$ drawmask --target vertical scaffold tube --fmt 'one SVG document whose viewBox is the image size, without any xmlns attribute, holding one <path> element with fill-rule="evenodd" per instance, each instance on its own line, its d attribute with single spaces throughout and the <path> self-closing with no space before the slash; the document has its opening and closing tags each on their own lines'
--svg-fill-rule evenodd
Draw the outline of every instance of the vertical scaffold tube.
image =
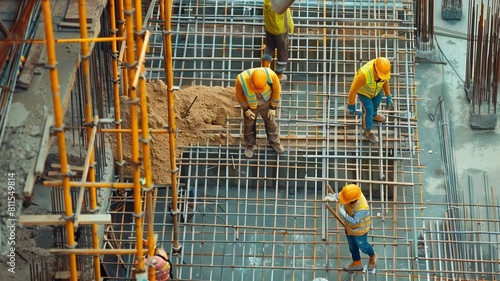
<svg viewBox="0 0 500 281">
<path fill-rule="evenodd" d="M 144 61 L 149 39 L 150 32 L 143 29 L 142 14 L 142 7 L 141 0 L 135 0 L 135 29 L 138 63 L 137 67 L 139 72 L 135 75 L 132 86 L 134 89 L 136 86 L 136 78 L 139 77 L 139 93 L 141 120 L 142 141 L 143 163 L 143 168 L 145 180 L 146 198 L 145 202 L 146 206 L 147 224 L 148 256 L 154 256 L 155 243 L 154 239 L 153 218 L 153 209 L 152 194 L 153 190 L 150 154 L 150 141 L 148 111 L 148 105 L 146 89 L 146 82 L 142 73 L 145 73 Z M 148 280 L 155 280 L 155 268 L 151 266 L 148 269 Z"/>
<path fill-rule="evenodd" d="M 117 130 L 121 130 L 121 118 L 120 91 L 119 84 L 120 80 L 119 75 L 119 70 L 118 66 L 119 62 L 119 54 L 117 46 L 117 43 L 114 39 L 111 43 L 111 48 L 113 60 L 112 67 L 112 75 L 114 103 L 115 117 L 115 127 Z M 119 181 L 123 183 L 123 163 L 124 165 L 123 154 L 122 135 L 119 131 L 116 135 L 116 150 L 117 158 L 116 162 L 118 169 Z M 112 38 L 116 38 L 118 30 L 115 23 L 116 19 L 116 11 L 114 3 L 115 1 L 109 1 L 110 26 L 111 30 Z"/>
<path fill-rule="evenodd" d="M 173 240 L 173 248 L 174 252 L 180 252 L 181 248 L 179 244 L 179 227 L 177 218 L 179 212 L 177 204 L 178 195 L 177 178 L 178 170 L 176 166 L 176 141 L 175 137 L 176 133 L 176 129 L 174 104 L 173 81 L 172 48 L 171 29 L 171 14 L 172 4 L 170 0 L 164 0 L 165 14 L 164 44 L 166 83 L 168 90 L 167 94 L 168 106 L 167 110 L 168 114 L 169 145 L 170 151 L 171 174 L 172 192 L 172 209 L 171 207 L 173 218 Z"/>
<path fill-rule="evenodd" d="M 125 37 L 125 22 L 124 9 L 124 5 L 123 0 L 115 0 L 118 4 L 118 11 L 117 9 L 118 15 L 118 21 L 119 25 L 118 30 L 118 35 L 121 37 Z M 128 87 L 128 73 L 126 69 L 123 69 L 121 78 L 123 95 L 128 95 L 127 91 Z M 127 61 L 125 53 L 123 60 L 123 61 Z M 121 44 L 127 44 L 125 43 L 127 42 L 123 43 Z"/>
<path fill-rule="evenodd" d="M 88 146 L 92 133 L 92 125 L 97 126 L 94 122 L 93 118 L 91 89 L 90 72 L 90 65 L 89 60 L 91 53 L 88 41 L 82 40 L 81 45 L 81 53 L 83 74 L 84 78 L 85 106 L 86 142 Z M 88 38 L 86 7 L 85 0 L 79 0 L 80 37 L 84 39 Z M 88 182 L 95 182 L 94 156 L 95 152 L 90 146 L 86 148 L 90 156 L 90 164 L 88 170 Z M 97 200 L 96 187 L 91 187 L 88 189 L 89 195 L 90 207 L 90 211 L 93 212 L 97 211 Z M 98 225 L 94 223 L 91 227 L 92 231 L 92 247 L 95 249 L 99 249 Z M 100 259 L 98 254 L 93 257 L 95 280 L 100 280 Z"/>
<path fill-rule="evenodd" d="M 73 230 L 74 224 L 72 219 L 74 215 L 70 190 L 69 167 L 68 163 L 63 122 L 64 118 L 63 113 L 59 88 L 59 82 L 56 64 L 57 64 L 51 12 L 50 4 L 49 0 L 42 0 L 42 6 L 43 18 L 46 42 L 47 58 L 47 67 L 49 68 L 51 84 L 51 90 L 52 94 L 55 125 L 54 129 L 57 137 L 58 151 L 61 165 L 60 172 L 63 178 L 62 180 L 62 184 L 64 200 L 66 229 L 67 245 L 68 248 L 75 248 L 74 234 Z M 77 273 L 76 254 L 69 254 L 69 263 L 70 281 L 77 281 Z"/>
<path fill-rule="evenodd" d="M 127 90 L 129 98 L 131 137 L 131 159 L 133 167 L 133 181 L 134 213 L 136 229 L 135 228 L 137 255 L 137 272 L 144 272 L 143 248 L 142 241 L 143 237 L 142 224 L 143 220 L 141 182 L 140 175 L 139 146 L 139 136 L 137 104 L 138 100 L 136 91 L 133 87 L 129 87 Z M 126 63 L 129 86 L 131 85 L 136 73 L 136 68 L 134 38 L 134 21 L 133 17 L 134 13 L 134 9 L 132 5 L 132 0 L 125 0 L 124 3 L 125 27 L 126 31 Z"/>
</svg>

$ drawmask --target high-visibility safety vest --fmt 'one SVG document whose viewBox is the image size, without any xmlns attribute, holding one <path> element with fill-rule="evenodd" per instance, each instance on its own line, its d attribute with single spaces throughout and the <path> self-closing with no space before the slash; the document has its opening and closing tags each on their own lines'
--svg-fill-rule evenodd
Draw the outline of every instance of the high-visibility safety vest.
<svg viewBox="0 0 500 281">
<path fill-rule="evenodd" d="M 243 92 L 245 98 L 238 98 L 240 104 L 243 109 L 249 108 L 256 109 L 258 105 L 257 100 L 256 92 L 253 88 L 251 82 L 251 76 L 252 72 L 259 68 L 253 68 L 244 71 L 237 76 L 237 81 L 241 84 Z M 260 93 L 265 101 L 271 100 L 271 107 L 276 108 L 279 102 L 280 96 L 280 88 L 279 81 L 277 81 L 278 85 L 273 85 L 272 75 L 276 76 L 275 79 L 278 79 L 276 74 L 268 68 L 260 68 L 265 70 L 267 77 L 267 82 L 264 90 Z M 239 94 L 237 90 L 236 92 L 237 96 Z"/>
<path fill-rule="evenodd" d="M 375 59 L 373 59 L 361 67 L 358 71 L 364 74 L 366 83 L 358 91 L 358 93 L 368 97 L 369 98 L 373 98 L 379 94 L 379 93 L 382 89 L 382 87 L 386 81 L 387 80 L 383 80 L 379 82 L 376 82 L 374 78 L 374 65 Z"/>
<path fill-rule="evenodd" d="M 345 222 L 347 234 L 354 236 L 361 236 L 365 234 L 369 231 L 371 222 L 371 217 L 369 211 L 366 216 L 361 219 L 358 224 L 349 223 L 346 219 Z M 369 206 L 364 195 L 362 193 L 360 197 L 355 204 L 350 204 L 344 205 L 345 210 L 349 216 L 353 217 L 357 211 L 365 210 L 370 211 Z"/>
<path fill-rule="evenodd" d="M 290 9 L 287 9 L 283 14 L 279 14 L 275 13 L 272 7 L 270 0 L 265 0 L 264 2 L 263 9 L 264 23 L 266 31 L 274 35 L 278 35 L 286 33 L 288 31 L 289 34 L 292 34 L 294 29 L 294 24 L 291 13 Z"/>
</svg>

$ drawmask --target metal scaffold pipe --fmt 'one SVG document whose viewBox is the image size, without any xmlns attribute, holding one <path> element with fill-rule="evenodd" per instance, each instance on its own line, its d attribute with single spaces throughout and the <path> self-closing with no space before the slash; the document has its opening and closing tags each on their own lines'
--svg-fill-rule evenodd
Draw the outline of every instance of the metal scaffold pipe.
<svg viewBox="0 0 500 281">
<path fill-rule="evenodd" d="M 92 109 L 91 80 L 90 82 L 90 64 L 89 59 L 91 55 L 91 50 L 88 41 L 81 41 L 81 53 L 84 82 L 85 100 L 85 113 L 86 133 L 87 155 L 90 163 L 94 163 L 95 153 L 94 149 L 93 149 L 96 131 L 92 126 L 97 126 L 98 118 L 99 117 L 93 118 Z M 80 28 L 80 36 L 83 40 L 88 39 L 87 22 L 86 4 L 85 0 L 78 0 Z M 90 212 L 97 211 L 97 190 L 95 186 L 93 186 L 88 189 L 90 208 Z M 98 225 L 94 223 L 91 227 L 92 235 L 92 247 L 95 249 L 99 249 Z M 100 280 L 101 276 L 100 271 L 100 260 L 99 256 L 94 256 L 93 260 L 94 264 L 94 275 L 96 280 Z M 96 182 L 96 175 L 94 165 L 88 165 L 88 182 Z M 81 187 L 80 192 L 79 200 L 77 203 L 80 208 L 83 203 L 85 189 Z M 78 207 L 77 209 L 76 215 L 79 216 Z M 75 228 L 79 225 L 75 224 Z"/>
<path fill-rule="evenodd" d="M 155 254 L 154 228 L 153 227 L 154 220 L 153 211 L 153 190 L 150 151 L 150 142 L 148 110 L 148 104 L 146 92 L 146 82 L 143 75 L 145 71 L 144 63 L 148 46 L 150 35 L 150 31 L 143 29 L 142 17 L 142 9 L 141 0 L 135 0 L 135 22 L 136 46 L 138 60 L 137 71 L 133 77 L 131 87 L 132 90 L 136 90 L 139 83 L 139 99 L 141 119 L 142 141 L 143 163 L 143 168 L 145 180 L 144 188 L 146 189 L 146 202 L 145 202 L 147 221 L 147 247 L 148 257 L 153 257 Z M 148 266 L 148 280 L 156 281 L 155 272 L 155 268 L 152 266 Z"/>
<path fill-rule="evenodd" d="M 135 219 L 135 223 L 137 256 L 137 264 L 136 273 L 140 273 L 144 272 L 144 262 L 143 257 L 144 255 L 142 242 L 143 238 L 143 230 L 142 193 L 141 187 L 140 162 L 139 158 L 140 154 L 139 147 L 138 103 L 137 92 L 132 88 L 126 88 L 129 96 L 130 120 L 130 127 L 132 131 L 131 138 L 131 160 L 133 168 L 132 174 L 133 184 L 134 210 L 133 215 Z M 134 33 L 134 8 L 132 4 L 132 0 L 124 0 L 124 6 L 126 41 L 126 61 L 128 81 L 128 85 L 131 85 L 136 72 L 135 50 Z M 139 7 L 135 7 L 135 9 L 141 9 L 140 4 Z"/>
<path fill-rule="evenodd" d="M 119 132 L 121 131 L 121 114 L 120 95 L 120 91 L 119 62 L 117 41 L 113 40 L 111 43 L 111 49 L 113 61 L 112 64 L 112 74 L 114 105 L 115 109 L 114 114 L 115 118 L 114 121 L 115 125 L 115 129 Z M 123 151 L 122 134 L 118 133 L 116 136 L 116 158 L 117 173 L 119 177 L 119 181 L 123 183 L 123 166 L 124 162 L 123 157 Z M 112 32 L 112 38 L 116 38 L 118 30 L 116 26 L 116 16 L 115 1 L 109 1 L 110 29 L 111 34 Z"/>
<path fill-rule="evenodd" d="M 64 118 L 59 87 L 59 79 L 56 66 L 57 64 L 55 47 L 52 20 L 50 2 L 49 0 L 43 0 L 42 3 L 43 18 L 45 35 L 47 43 L 46 45 L 47 55 L 47 65 L 49 69 L 50 76 L 54 115 L 54 119 L 55 125 L 54 129 L 56 133 L 60 163 L 60 172 L 63 176 L 62 185 L 64 200 L 65 211 L 64 216 L 66 220 L 66 230 L 67 248 L 75 248 L 75 239 L 73 231 L 67 231 L 73 229 L 73 222 L 72 218 L 74 215 L 72 209 L 72 201 L 70 187 L 69 168 L 66 147 L 64 128 Z M 77 273 L 76 254 L 69 254 L 69 263 L 70 281 L 77 281 Z"/>
<path fill-rule="evenodd" d="M 166 83 L 168 90 L 167 95 L 168 101 L 168 105 L 167 109 L 168 113 L 170 160 L 171 166 L 172 200 L 173 230 L 173 246 L 174 252 L 180 252 L 181 248 L 179 241 L 179 226 L 177 218 L 178 218 L 179 210 L 177 205 L 178 195 L 177 177 L 178 171 L 176 164 L 176 132 L 175 111 L 174 106 L 173 67 L 172 60 L 173 56 L 172 51 L 171 24 L 170 25 L 171 19 L 172 1 L 164 0 L 164 17 L 165 21 L 164 34 L 164 43 L 165 63 Z"/>
</svg>

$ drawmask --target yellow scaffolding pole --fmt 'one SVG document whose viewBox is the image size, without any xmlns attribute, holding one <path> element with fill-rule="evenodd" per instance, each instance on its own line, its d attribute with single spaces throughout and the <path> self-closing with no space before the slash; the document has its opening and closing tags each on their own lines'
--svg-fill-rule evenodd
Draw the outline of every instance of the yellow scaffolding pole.
<svg viewBox="0 0 500 281">
<path fill-rule="evenodd" d="M 179 243 L 179 226 L 177 217 L 180 212 L 177 205 L 178 196 L 177 177 L 178 169 L 176 166 L 176 125 L 175 118 L 173 78 L 172 51 L 171 26 L 171 19 L 172 1 L 164 0 L 165 21 L 164 44 L 165 62 L 166 84 L 168 89 L 167 94 L 168 106 L 167 110 L 168 114 L 170 159 L 171 167 L 172 200 L 173 230 L 173 250 L 178 253 L 181 251 L 181 247 Z"/>
<path fill-rule="evenodd" d="M 47 64 L 49 68 L 51 84 L 51 89 L 53 102 L 54 118 L 55 125 L 54 129 L 57 137 L 58 151 L 61 165 L 60 172 L 63 177 L 62 183 L 65 211 L 67 246 L 69 248 L 75 248 L 75 244 L 73 231 L 73 219 L 72 202 L 69 183 L 70 181 L 67 155 L 64 128 L 64 119 L 60 94 L 59 87 L 59 80 L 56 66 L 57 64 L 55 47 L 52 20 L 50 4 L 50 0 L 43 0 L 41 4 L 42 9 L 44 26 L 46 39 L 47 59 Z M 76 255 L 73 253 L 69 255 L 69 261 L 70 281 L 77 281 L 77 272 Z"/>
<path fill-rule="evenodd" d="M 88 181 L 92 183 L 95 182 L 94 156 L 93 141 L 95 138 L 95 130 L 92 129 L 92 125 L 97 126 L 98 119 L 96 115 L 93 121 L 92 112 L 92 99 L 91 92 L 90 69 L 90 64 L 89 59 L 91 55 L 90 43 L 85 40 L 88 39 L 86 5 L 85 0 L 78 0 L 80 28 L 80 37 L 85 41 L 81 41 L 81 53 L 84 82 L 85 100 L 85 122 L 87 127 L 86 131 L 87 143 L 87 150 L 89 155 L 89 163 L 91 163 L 88 167 Z M 98 210 L 97 205 L 97 191 L 95 186 L 93 186 L 88 189 L 90 205 L 90 212 L 95 212 Z M 92 240 L 92 245 L 94 249 L 99 249 L 98 224 L 91 224 Z M 100 260 L 99 256 L 93 256 L 95 280 L 100 280 Z M 84 202 L 84 196 L 80 196 L 82 201 L 78 201 L 79 207 Z M 85 189 L 81 188 L 81 195 L 84 194 Z"/>
<path fill-rule="evenodd" d="M 141 0 L 135 0 L 135 27 L 138 63 L 138 69 L 133 80 L 131 87 L 134 91 L 139 83 L 139 94 L 141 117 L 142 141 L 143 163 L 143 168 L 145 180 L 146 200 L 145 204 L 146 206 L 147 224 L 148 256 L 153 258 L 155 250 L 154 227 L 153 229 L 154 219 L 152 195 L 153 191 L 150 152 L 150 148 L 149 144 L 151 139 L 149 133 L 148 104 L 146 92 L 146 82 L 143 75 L 145 71 L 144 63 L 150 35 L 150 31 L 143 31 Z M 148 280 L 156 281 L 155 270 L 153 266 L 148 266 Z M 141 36 L 144 32 L 144 38 Z"/>
<path fill-rule="evenodd" d="M 95 38 L 70 38 L 58 39 L 54 39 L 54 43 L 56 44 L 67 43 L 80 43 L 103 42 L 112 42 L 121 41 L 125 39 L 124 37 L 97 37 Z M 19 44 L 46 44 L 48 40 L 40 39 L 0 39 L 0 43 Z"/>
<path fill-rule="evenodd" d="M 137 264 L 136 273 L 140 273 L 144 272 L 143 248 L 142 244 L 143 236 L 143 223 L 142 200 L 140 166 L 141 164 L 139 158 L 140 154 L 139 147 L 138 118 L 137 105 L 138 101 L 136 89 L 129 87 L 127 91 L 129 95 L 130 121 L 130 126 L 132 131 L 131 138 L 131 159 L 133 167 L 133 183 L 134 211 L 133 216 L 135 217 L 137 258 Z M 134 8 L 131 0 L 125 0 L 124 3 L 125 27 L 126 35 L 126 62 L 128 79 L 129 85 L 131 85 L 135 76 L 136 69 L 134 36 Z M 135 7 L 135 9 L 140 9 L 140 4 L 139 7 Z"/>
<path fill-rule="evenodd" d="M 117 42 L 115 40 L 111 42 L 111 49 L 113 61 L 112 66 L 112 73 L 113 91 L 115 112 L 115 126 L 116 130 L 121 131 L 121 115 L 120 94 L 119 81 L 120 83 L 119 70 L 119 55 L 117 46 Z M 116 136 L 116 151 L 117 158 L 115 163 L 116 163 L 117 168 L 120 182 L 123 182 L 123 166 L 124 162 L 123 157 L 123 153 L 122 134 L 118 133 Z M 116 18 L 115 1 L 111 0 L 113 1 L 109 1 L 110 27 L 113 38 L 116 37 L 118 30 L 116 26 Z"/>
</svg>

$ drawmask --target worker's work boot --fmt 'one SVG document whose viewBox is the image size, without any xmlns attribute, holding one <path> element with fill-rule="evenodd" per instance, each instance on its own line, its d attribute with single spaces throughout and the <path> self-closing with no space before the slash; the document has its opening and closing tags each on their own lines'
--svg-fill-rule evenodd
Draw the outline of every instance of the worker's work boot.
<svg viewBox="0 0 500 281">
<path fill-rule="evenodd" d="M 266 60 L 261 60 L 261 66 L 264 67 L 269 67 L 270 66 L 270 62 Z"/>
<path fill-rule="evenodd" d="M 377 256 L 375 252 L 374 255 L 370 257 L 368 265 L 368 270 L 371 271 L 375 269 L 377 264 Z"/>
<path fill-rule="evenodd" d="M 372 143 L 378 143 L 378 140 L 377 135 L 376 137 L 370 129 L 369 131 L 365 131 L 365 136 L 367 139 L 368 140 Z"/>
<path fill-rule="evenodd" d="M 273 143 L 272 145 L 271 143 L 271 147 L 275 150 L 276 153 L 281 154 L 285 152 L 283 151 L 285 151 L 283 146 L 279 143 Z"/>
<path fill-rule="evenodd" d="M 257 150 L 257 146 L 255 145 L 247 145 L 245 148 L 245 149 L 244 153 L 247 158 L 252 158 L 254 154 L 254 151 Z"/>
<path fill-rule="evenodd" d="M 385 122 L 386 120 L 385 116 L 380 114 L 377 114 L 373 116 L 373 120 L 379 122 Z"/>
<path fill-rule="evenodd" d="M 363 269 L 363 267 L 361 261 L 362 260 L 357 260 L 359 261 L 354 261 L 350 264 L 342 268 L 346 271 L 359 271 Z"/>
<path fill-rule="evenodd" d="M 279 80 L 282 81 L 286 81 L 288 80 L 287 75 L 280 73 L 278 75 Z"/>
</svg>

